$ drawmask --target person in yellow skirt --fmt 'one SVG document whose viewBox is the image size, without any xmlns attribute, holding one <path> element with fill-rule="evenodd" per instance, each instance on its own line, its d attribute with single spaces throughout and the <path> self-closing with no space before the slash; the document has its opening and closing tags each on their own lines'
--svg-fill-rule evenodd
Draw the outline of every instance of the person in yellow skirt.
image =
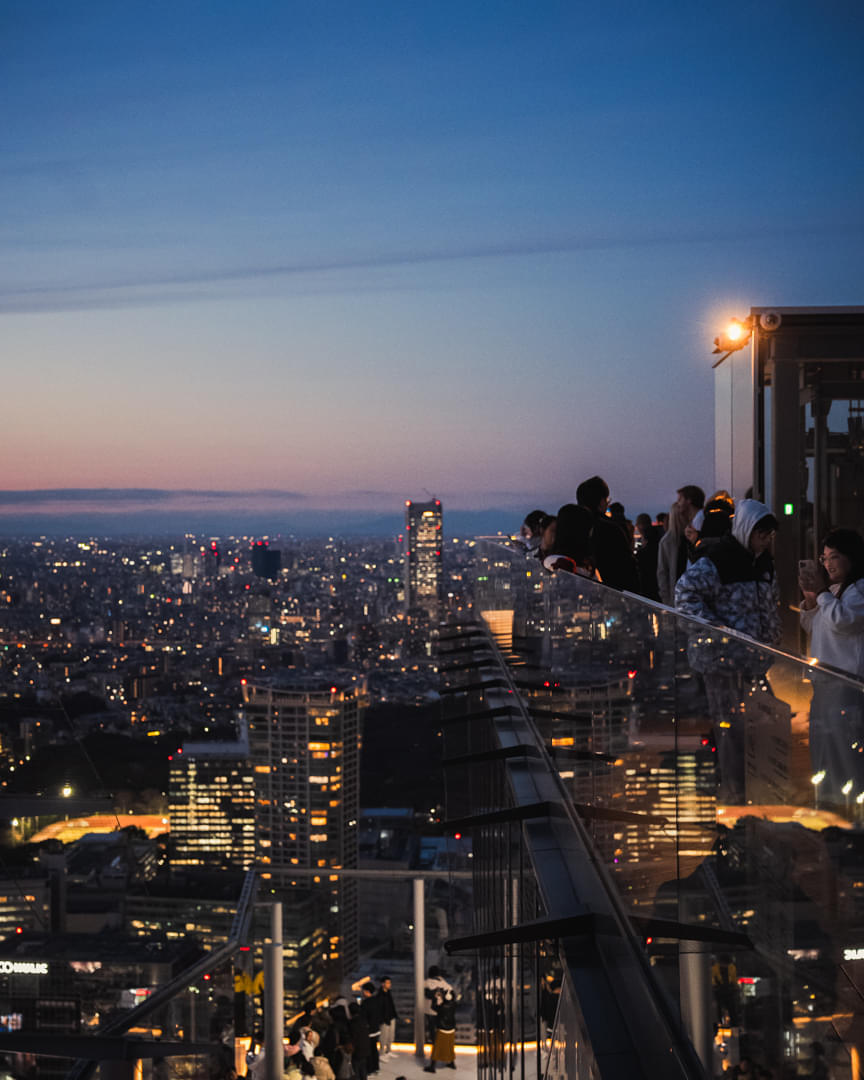
<svg viewBox="0 0 864 1080">
<path fill-rule="evenodd" d="M 453 992 L 449 988 L 445 990 L 436 990 L 432 1006 L 436 1019 L 436 1032 L 429 1065 L 424 1068 L 424 1072 L 435 1073 L 437 1065 L 446 1066 L 455 1069 L 455 998 Z"/>
</svg>

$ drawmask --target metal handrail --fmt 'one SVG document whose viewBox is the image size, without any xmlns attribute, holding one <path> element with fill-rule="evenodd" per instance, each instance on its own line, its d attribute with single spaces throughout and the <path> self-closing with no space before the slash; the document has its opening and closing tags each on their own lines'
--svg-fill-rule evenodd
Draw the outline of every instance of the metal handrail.
<svg viewBox="0 0 864 1080">
<path fill-rule="evenodd" d="M 237 907 L 228 938 L 224 944 L 205 955 L 158 988 L 147 998 L 128 1012 L 105 1024 L 90 1040 L 94 1048 L 98 1047 L 100 1038 L 116 1037 L 123 1034 L 175 996 L 200 976 L 232 956 L 247 941 L 258 884 L 258 876 L 254 870 L 247 870 L 237 903 Z M 66 1075 L 66 1080 L 88 1080 L 99 1060 L 82 1058 L 77 1060 Z"/>
</svg>

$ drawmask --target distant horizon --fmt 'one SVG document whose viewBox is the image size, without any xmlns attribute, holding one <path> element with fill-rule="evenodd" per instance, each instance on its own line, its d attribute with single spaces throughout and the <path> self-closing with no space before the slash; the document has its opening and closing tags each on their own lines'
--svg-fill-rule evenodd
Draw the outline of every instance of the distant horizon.
<svg viewBox="0 0 864 1080">
<path fill-rule="evenodd" d="M 289 518 L 279 515 L 225 513 L 221 515 L 164 511 L 148 513 L 82 513 L 0 514 L 0 540 L 26 540 L 31 538 L 72 539 L 96 538 L 113 539 L 179 538 L 186 534 L 226 537 L 278 537 L 301 540 L 331 537 L 350 539 L 395 539 L 403 530 L 403 518 L 399 512 L 378 514 L 353 510 L 300 510 Z M 455 509 L 445 516 L 445 538 L 517 532 L 523 516 L 505 509 L 475 511 Z"/>
<path fill-rule="evenodd" d="M 381 492 L 344 492 L 341 505 L 332 505 L 333 498 L 271 489 L 246 491 L 145 488 L 61 488 L 0 491 L 0 538 L 54 537 L 104 537 L 109 538 L 164 537 L 194 533 L 218 536 L 277 535 L 308 539 L 327 536 L 384 538 L 402 533 L 405 500 L 422 501 L 434 497 L 443 500 L 445 536 L 470 536 L 517 532 L 526 514 L 539 506 L 554 514 L 563 503 L 575 499 L 575 481 L 572 492 L 536 494 L 495 492 L 484 497 L 423 492 L 397 497 Z M 640 499 L 625 507 L 631 518 L 644 511 L 654 514 L 665 507 L 662 499 Z"/>
</svg>

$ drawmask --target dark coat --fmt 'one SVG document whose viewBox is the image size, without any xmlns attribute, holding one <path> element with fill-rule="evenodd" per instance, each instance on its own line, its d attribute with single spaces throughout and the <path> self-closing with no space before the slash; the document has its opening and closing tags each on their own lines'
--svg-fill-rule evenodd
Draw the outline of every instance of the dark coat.
<svg viewBox="0 0 864 1080">
<path fill-rule="evenodd" d="M 368 1022 L 363 1013 L 359 1012 L 351 1018 L 349 1026 L 349 1037 L 354 1049 L 354 1058 L 361 1059 L 368 1058 L 370 1050 L 370 1030 Z"/>
<path fill-rule="evenodd" d="M 614 588 L 639 593 L 640 585 L 637 563 L 632 551 L 630 541 L 624 530 L 603 514 L 596 514 L 592 534 L 592 545 L 596 567 L 604 584 Z"/>
<path fill-rule="evenodd" d="M 391 991 L 380 989 L 377 996 L 380 999 L 382 1012 L 381 1015 L 381 1023 L 387 1023 L 399 1019 Z"/>
<path fill-rule="evenodd" d="M 373 994 L 372 996 L 364 998 L 360 1005 L 360 1012 L 367 1022 L 369 1027 L 370 1034 L 379 1033 L 383 1017 L 383 1006 L 378 994 Z"/>
<path fill-rule="evenodd" d="M 433 1007 L 436 1017 L 436 1026 L 438 1030 L 447 1031 L 453 1031 L 455 1028 L 455 1001 L 444 999 L 443 1001 L 434 1003 Z"/>
</svg>

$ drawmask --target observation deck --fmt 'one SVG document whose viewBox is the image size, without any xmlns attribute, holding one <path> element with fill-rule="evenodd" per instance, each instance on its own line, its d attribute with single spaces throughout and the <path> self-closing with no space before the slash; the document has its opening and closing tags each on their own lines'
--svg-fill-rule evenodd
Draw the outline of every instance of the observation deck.
<svg viewBox="0 0 864 1080">
<path fill-rule="evenodd" d="M 864 703 L 862 683 L 656 604 L 573 575 L 546 573 L 536 560 L 502 544 L 478 544 L 476 622 L 441 628 L 440 649 L 449 819 L 474 838 L 475 934 L 449 943 L 451 953 L 474 956 L 478 974 L 479 1076 L 699 1078 L 721 1076 L 746 1056 L 774 1076 L 859 1077 L 864 1011 Z"/>
</svg>

